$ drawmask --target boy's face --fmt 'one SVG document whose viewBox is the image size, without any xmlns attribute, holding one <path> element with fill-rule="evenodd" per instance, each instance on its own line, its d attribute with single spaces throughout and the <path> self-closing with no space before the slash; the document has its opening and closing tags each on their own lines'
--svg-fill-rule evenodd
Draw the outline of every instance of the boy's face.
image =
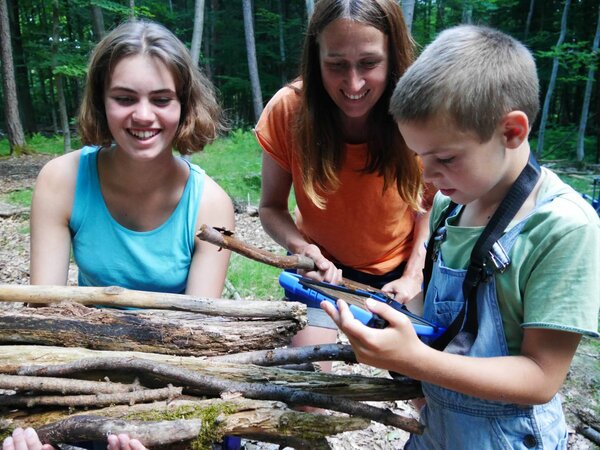
<svg viewBox="0 0 600 450">
<path fill-rule="evenodd" d="M 483 143 L 474 132 L 462 131 L 449 120 L 435 118 L 424 123 L 416 122 L 406 122 L 397 124 L 409 148 L 422 158 L 424 166 L 424 179 L 458 204 L 467 204 L 477 200 L 490 205 L 501 200 L 513 182 L 508 180 L 509 165 L 500 128 L 495 132 L 491 139 Z"/>
</svg>

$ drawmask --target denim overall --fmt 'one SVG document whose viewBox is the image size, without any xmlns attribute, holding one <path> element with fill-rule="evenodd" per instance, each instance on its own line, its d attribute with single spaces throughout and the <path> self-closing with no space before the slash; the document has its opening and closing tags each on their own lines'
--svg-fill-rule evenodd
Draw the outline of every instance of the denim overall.
<svg viewBox="0 0 600 450">
<path fill-rule="evenodd" d="M 485 400 L 459 393 L 424 382 L 422 386 L 428 404 L 422 409 L 420 419 L 425 428 L 423 435 L 412 435 L 404 448 L 412 450 L 458 450 L 567 449 L 567 431 L 560 400 L 557 394 L 550 402 L 543 405 L 528 406 Z M 493 357 L 509 355 L 496 293 L 495 277 L 491 276 L 489 280 L 480 284 L 477 297 L 477 314 L 479 326 L 477 336 L 471 348 L 465 352 L 468 357 Z M 438 252 L 427 294 L 424 312 L 425 318 L 447 327 L 458 314 L 464 302 L 462 291 L 462 286 L 466 271 L 450 269 L 444 265 L 442 255 Z M 507 255 L 528 218 L 524 218 L 498 240 Z M 442 239 L 446 235 L 443 227 L 437 230 Z M 542 203 L 551 201 L 553 197 L 544 199 Z"/>
</svg>

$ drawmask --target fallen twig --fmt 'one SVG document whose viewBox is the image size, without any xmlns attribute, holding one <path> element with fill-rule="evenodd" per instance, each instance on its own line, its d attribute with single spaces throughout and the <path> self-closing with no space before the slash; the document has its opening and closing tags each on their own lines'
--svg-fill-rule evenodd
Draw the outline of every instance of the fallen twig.
<svg viewBox="0 0 600 450">
<path fill-rule="evenodd" d="M 129 392 L 144 389 L 138 384 L 127 384 L 108 382 L 104 382 L 80 380 L 73 380 L 60 378 L 8 375 L 0 374 L 0 389 L 20 391 L 55 392 L 60 392 L 64 394 L 105 394 Z"/>
<path fill-rule="evenodd" d="M 53 396 L 42 396 L 8 395 L 0 396 L 0 406 L 18 407 L 23 406 L 30 408 L 36 406 L 104 406 L 116 404 L 130 404 L 150 402 L 176 398 L 182 395 L 182 388 L 170 386 L 166 388 L 136 390 L 138 391 L 106 394 L 89 395 Z"/>
</svg>

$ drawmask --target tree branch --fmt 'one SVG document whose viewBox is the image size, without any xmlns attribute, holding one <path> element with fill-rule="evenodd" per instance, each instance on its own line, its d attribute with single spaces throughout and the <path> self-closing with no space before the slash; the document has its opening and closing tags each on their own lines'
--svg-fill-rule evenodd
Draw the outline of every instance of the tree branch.
<svg viewBox="0 0 600 450">
<path fill-rule="evenodd" d="M 72 380 L 61 378 L 27 376 L 9 375 L 0 374 L 0 389 L 20 391 L 55 392 L 60 392 L 64 394 L 104 394 L 130 392 L 143 389 L 138 383 L 128 384 L 79 380 Z"/>
</svg>

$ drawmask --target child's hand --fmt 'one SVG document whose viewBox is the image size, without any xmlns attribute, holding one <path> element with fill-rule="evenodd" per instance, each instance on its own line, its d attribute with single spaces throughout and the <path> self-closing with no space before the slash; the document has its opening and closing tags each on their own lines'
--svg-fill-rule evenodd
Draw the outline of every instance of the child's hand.
<svg viewBox="0 0 600 450">
<path fill-rule="evenodd" d="M 388 326 L 384 329 L 375 329 L 366 326 L 354 318 L 347 305 L 343 300 L 338 300 L 337 309 L 328 302 L 322 302 L 321 306 L 347 336 L 359 362 L 385 369 L 407 374 L 405 370 L 419 361 L 421 351 L 427 348 L 418 338 L 408 317 L 383 303 L 370 299 L 365 302 L 368 309 L 388 321 Z"/>
</svg>

